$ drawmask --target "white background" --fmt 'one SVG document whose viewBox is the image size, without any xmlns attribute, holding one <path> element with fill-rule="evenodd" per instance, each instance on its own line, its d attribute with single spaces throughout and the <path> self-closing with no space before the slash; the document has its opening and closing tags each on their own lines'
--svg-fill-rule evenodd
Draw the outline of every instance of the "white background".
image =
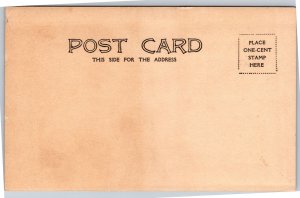
<svg viewBox="0 0 300 198">
<path fill-rule="evenodd" d="M 129 1 L 125 0 L 91 0 L 87 1 L 81 0 L 16 0 L 0 0 L 0 77 L 0 92 L 1 124 L 0 149 L 0 198 L 24 198 L 39 198 L 48 197 L 46 198 L 54 197 L 58 198 L 62 197 L 66 198 L 97 197 L 162 197 L 206 197 L 213 198 L 217 197 L 222 198 L 234 197 L 239 198 L 289 198 L 300 197 L 300 175 L 298 170 L 300 160 L 299 153 L 299 144 L 297 144 L 297 192 L 287 192 L 265 193 L 247 193 L 249 194 L 241 193 L 209 193 L 201 192 L 187 193 L 181 192 L 175 193 L 143 192 L 139 193 L 131 192 L 124 193 L 86 192 L 38 192 L 34 193 L 26 192 L 4 192 L 3 167 L 3 117 L 4 113 L 3 111 L 4 101 L 3 97 L 4 83 L 4 7 L 9 6 L 32 5 L 51 5 L 72 4 L 77 3 L 77 5 L 95 5 L 99 6 L 104 5 L 137 5 L 144 6 L 151 5 L 160 6 L 173 5 L 181 6 L 179 5 L 194 6 L 296 6 L 296 0 L 197 0 L 153 0 L 143 1 L 133 0 Z M 298 74 L 297 93 L 297 114 L 299 111 L 299 70 L 297 70 Z M 299 7 L 297 10 L 297 25 L 299 28 L 300 14 Z M 299 130 L 298 126 L 300 122 L 299 115 L 297 118 L 297 134 Z M 299 31 L 298 30 L 297 35 L 299 39 Z M 297 52 L 299 58 L 299 49 Z M 297 137 L 299 143 L 299 134 Z M 300 5 L 299 0 L 298 3 Z"/>
</svg>

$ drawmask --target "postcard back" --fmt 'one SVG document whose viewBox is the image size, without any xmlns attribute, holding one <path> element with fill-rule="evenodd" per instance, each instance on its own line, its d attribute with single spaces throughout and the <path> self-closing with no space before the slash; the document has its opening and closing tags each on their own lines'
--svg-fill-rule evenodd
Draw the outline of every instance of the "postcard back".
<svg viewBox="0 0 300 198">
<path fill-rule="evenodd" d="M 6 9 L 5 89 L 5 190 L 86 190 L 109 191 L 250 191 L 295 190 L 296 81 L 296 29 L 295 8 L 266 7 L 25 7 Z"/>
</svg>

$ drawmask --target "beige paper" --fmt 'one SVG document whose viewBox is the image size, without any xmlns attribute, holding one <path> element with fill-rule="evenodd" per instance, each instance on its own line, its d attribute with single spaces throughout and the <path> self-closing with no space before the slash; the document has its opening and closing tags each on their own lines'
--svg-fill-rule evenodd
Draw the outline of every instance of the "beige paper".
<svg viewBox="0 0 300 198">
<path fill-rule="evenodd" d="M 5 86 L 5 190 L 81 190 L 114 191 L 244 191 L 295 190 L 296 78 L 296 39 L 295 8 L 184 7 L 24 7 L 6 9 Z"/>
</svg>

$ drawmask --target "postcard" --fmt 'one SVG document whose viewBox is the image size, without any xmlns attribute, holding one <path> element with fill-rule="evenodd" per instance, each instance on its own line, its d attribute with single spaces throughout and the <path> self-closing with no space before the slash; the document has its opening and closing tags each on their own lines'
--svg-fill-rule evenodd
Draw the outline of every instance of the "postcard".
<svg viewBox="0 0 300 198">
<path fill-rule="evenodd" d="M 12 7 L 6 9 L 5 72 L 5 189 L 10 191 L 158 191 L 295 191 L 296 174 L 296 16 L 294 7 Z"/>
</svg>

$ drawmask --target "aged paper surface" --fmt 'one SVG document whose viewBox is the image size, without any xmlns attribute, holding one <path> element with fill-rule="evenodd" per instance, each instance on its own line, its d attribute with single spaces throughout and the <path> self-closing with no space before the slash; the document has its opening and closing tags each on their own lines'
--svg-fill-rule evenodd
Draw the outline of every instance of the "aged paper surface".
<svg viewBox="0 0 300 198">
<path fill-rule="evenodd" d="M 5 190 L 87 190 L 110 191 L 250 191 L 295 190 L 296 81 L 296 32 L 294 8 L 276 8 L 150 7 L 85 7 L 25 7 L 6 9 L 5 122 Z"/>
</svg>

